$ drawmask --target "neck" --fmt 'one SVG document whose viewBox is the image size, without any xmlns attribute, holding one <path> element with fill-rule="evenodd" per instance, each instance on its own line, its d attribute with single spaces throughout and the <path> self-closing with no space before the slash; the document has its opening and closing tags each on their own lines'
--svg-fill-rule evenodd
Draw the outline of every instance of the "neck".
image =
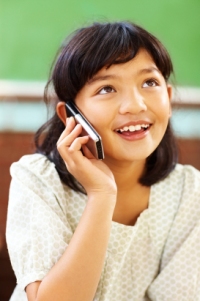
<svg viewBox="0 0 200 301">
<path fill-rule="evenodd" d="M 106 163 L 114 174 L 115 179 L 118 189 L 117 201 L 115 209 L 113 216 L 113 220 L 123 224 L 130 225 L 134 225 L 140 213 L 148 207 L 148 203 L 150 191 L 149 187 L 142 186 L 139 182 L 139 180 L 144 170 L 145 166 L 145 161 L 126 162 L 122 164 L 118 162 L 113 162 L 106 160 L 105 164 Z"/>
<path fill-rule="evenodd" d="M 119 191 L 123 190 L 122 191 L 126 190 L 133 189 L 134 186 L 138 186 L 139 184 L 139 180 L 141 176 L 143 173 L 145 166 L 145 161 L 124 162 L 119 162 L 108 160 L 105 159 L 105 162 L 111 170 L 115 178 L 116 183 Z"/>
</svg>

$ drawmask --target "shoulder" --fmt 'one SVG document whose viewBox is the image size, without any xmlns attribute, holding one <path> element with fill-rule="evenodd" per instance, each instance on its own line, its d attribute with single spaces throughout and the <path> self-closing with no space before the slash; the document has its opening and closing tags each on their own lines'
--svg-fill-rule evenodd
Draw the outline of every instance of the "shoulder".
<svg viewBox="0 0 200 301">
<path fill-rule="evenodd" d="M 158 188 L 163 189 L 167 192 L 176 192 L 184 193 L 182 192 L 190 190 L 190 194 L 192 192 L 196 192 L 200 190 L 200 171 L 193 167 L 194 166 L 177 164 L 173 171 L 163 180 L 154 185 Z"/>
<path fill-rule="evenodd" d="M 161 212 L 163 216 L 168 216 L 170 224 L 175 222 L 177 220 L 182 220 L 184 217 L 184 224 L 187 225 L 189 223 L 193 224 L 200 220 L 200 172 L 192 166 L 186 165 L 177 164 L 173 171 L 163 180 L 157 183 L 152 186 L 152 204 L 154 204 L 155 210 Z"/>
<path fill-rule="evenodd" d="M 177 165 L 177 166 L 174 172 L 174 176 L 172 178 L 172 184 L 174 183 L 179 184 L 178 189 L 180 190 L 176 193 L 180 195 L 178 209 L 176 217 L 177 221 L 179 218 L 185 226 L 189 229 L 190 227 L 194 227 L 196 223 L 200 222 L 200 172 L 192 166 L 186 165 Z"/>
<path fill-rule="evenodd" d="M 54 196 L 56 200 L 62 203 L 66 204 L 66 199 L 71 201 L 77 199 L 80 203 L 80 199 L 85 205 L 86 196 L 79 192 L 73 190 L 62 182 L 56 169 L 54 163 L 50 161 L 47 157 L 41 154 L 33 154 L 24 156 L 18 161 L 13 163 L 10 168 L 10 173 L 12 178 L 10 192 L 20 191 L 22 194 L 24 190 L 31 191 L 38 195 L 47 195 L 49 199 L 50 194 Z"/>
<path fill-rule="evenodd" d="M 190 165 L 187 165 L 177 164 L 174 170 L 174 171 L 177 175 L 180 174 L 178 175 L 183 175 L 184 177 L 187 176 L 194 178 L 195 176 L 195 178 L 199 178 L 200 180 L 200 171 L 198 170 L 194 167 Z"/>
<path fill-rule="evenodd" d="M 189 195 L 193 194 L 194 195 L 198 195 L 200 201 L 200 171 L 189 165 L 184 165 L 186 166 L 182 166 L 183 179 L 184 183 L 184 185 L 183 183 L 185 193 L 189 193 Z M 180 166 L 179 168 L 181 168 Z"/>
<path fill-rule="evenodd" d="M 190 165 L 185 165 L 177 164 L 173 175 L 172 176 L 172 180 L 181 182 L 182 190 L 182 195 L 188 196 L 198 197 L 200 201 L 200 171 Z"/>
<path fill-rule="evenodd" d="M 54 163 L 50 162 L 46 156 L 39 154 L 33 154 L 29 155 L 26 155 L 22 157 L 19 161 L 15 162 L 11 165 L 10 172 L 11 170 L 11 176 L 12 176 L 21 171 L 30 171 L 30 172 L 38 175 L 48 173 L 51 171 L 54 171 L 55 167 Z"/>
<path fill-rule="evenodd" d="M 19 183 L 20 182 L 28 186 L 31 185 L 33 186 L 33 183 L 39 182 L 44 185 L 47 186 L 63 186 L 63 185 L 57 172 L 55 166 L 55 164 L 50 161 L 46 156 L 39 154 L 34 154 L 30 155 L 26 155 L 22 157 L 19 161 L 12 164 L 10 169 L 10 173 L 12 178 L 13 179 Z"/>
<path fill-rule="evenodd" d="M 198 170 L 194 167 L 190 165 L 175 164 L 177 165 L 175 167 L 172 171 L 167 178 L 175 177 L 179 176 L 177 177 L 185 177 L 185 175 L 189 175 L 191 178 L 191 176 L 194 177 L 194 176 L 196 177 L 200 177 L 200 171 Z"/>
<path fill-rule="evenodd" d="M 59 195 L 63 198 L 71 194 L 71 189 L 67 186 L 63 184 L 57 172 L 54 164 L 48 158 L 40 154 L 24 155 L 19 161 L 12 164 L 10 170 L 11 175 L 12 179 L 10 189 L 10 197 L 17 194 L 23 195 L 27 195 L 32 196 L 31 199 L 35 196 L 39 196 L 43 199 L 47 199 L 54 198 L 58 199 Z"/>
</svg>

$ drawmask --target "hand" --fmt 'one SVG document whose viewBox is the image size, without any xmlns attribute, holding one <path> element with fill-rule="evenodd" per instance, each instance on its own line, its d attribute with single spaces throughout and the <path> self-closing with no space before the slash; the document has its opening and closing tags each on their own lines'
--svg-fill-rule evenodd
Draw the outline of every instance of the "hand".
<svg viewBox="0 0 200 301">
<path fill-rule="evenodd" d="M 88 195 L 99 193 L 116 195 L 117 189 L 114 177 L 111 171 L 106 164 L 102 161 L 96 159 L 89 150 L 85 144 L 86 144 L 90 136 L 79 137 L 83 127 L 79 124 L 76 125 L 74 118 L 70 117 L 67 121 L 67 124 L 65 129 L 61 135 L 57 143 L 57 147 L 59 152 L 65 163 L 68 170 L 81 184 L 85 189 Z M 81 151 L 82 148 L 83 154 Z"/>
</svg>

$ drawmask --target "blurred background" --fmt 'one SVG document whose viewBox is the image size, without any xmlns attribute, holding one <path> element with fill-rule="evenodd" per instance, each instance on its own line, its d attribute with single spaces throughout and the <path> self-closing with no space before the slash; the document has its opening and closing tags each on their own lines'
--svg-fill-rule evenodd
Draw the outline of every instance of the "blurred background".
<svg viewBox="0 0 200 301">
<path fill-rule="evenodd" d="M 47 120 L 46 108 L 42 101 L 44 86 L 47 80 L 52 62 L 57 50 L 65 37 L 71 32 L 77 28 L 95 21 L 130 20 L 144 27 L 158 37 L 168 49 L 174 63 L 175 73 L 173 80 L 177 88 L 173 98 L 173 111 L 172 122 L 180 150 L 180 162 L 193 165 L 200 170 L 200 38 L 200 0 L 194 0 L 136 0 L 94 0 L 53 0 L 49 1 L 45 0 L 0 0 L 0 301 L 8 301 L 16 282 L 9 260 L 5 242 L 5 230 L 9 183 L 10 182 L 9 167 L 11 163 L 17 160 L 24 154 L 34 152 L 33 134 L 42 123 Z"/>
</svg>

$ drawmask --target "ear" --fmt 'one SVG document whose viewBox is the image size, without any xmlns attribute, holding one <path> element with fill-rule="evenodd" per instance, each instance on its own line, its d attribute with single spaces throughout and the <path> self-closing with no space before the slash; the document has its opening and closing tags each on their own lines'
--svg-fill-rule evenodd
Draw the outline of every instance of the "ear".
<svg viewBox="0 0 200 301">
<path fill-rule="evenodd" d="M 169 117 L 171 117 L 172 113 L 172 109 L 171 104 L 173 92 L 172 86 L 169 84 L 167 84 L 167 91 L 169 99 Z"/>
<path fill-rule="evenodd" d="M 65 102 L 58 102 L 57 107 L 56 105 L 56 110 L 57 114 L 60 119 L 64 124 L 65 126 L 66 124 L 66 120 L 67 116 Z"/>
</svg>

